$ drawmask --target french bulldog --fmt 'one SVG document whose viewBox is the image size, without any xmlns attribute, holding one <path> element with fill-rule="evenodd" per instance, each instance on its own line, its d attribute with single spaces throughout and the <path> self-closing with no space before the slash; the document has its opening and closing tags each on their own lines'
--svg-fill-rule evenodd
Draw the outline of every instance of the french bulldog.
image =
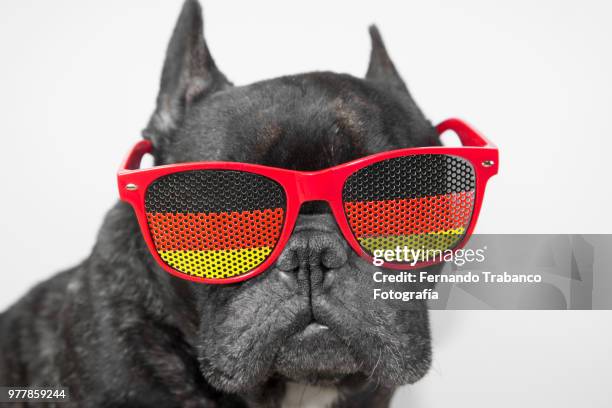
<svg viewBox="0 0 612 408">
<path fill-rule="evenodd" d="M 247 281 L 228 285 L 208 285 L 175 278 L 161 269 L 148 251 L 130 205 L 119 202 L 107 213 L 92 252 L 82 263 L 39 284 L 0 316 L 0 386 L 61 386 L 69 388 L 70 400 L 61 407 L 292 407 L 388 407 L 396 387 L 418 381 L 430 367 L 431 351 L 428 311 L 425 302 L 413 302 L 409 309 L 373 299 L 369 288 L 374 266 L 353 252 L 342 237 L 326 203 L 312 201 L 303 206 L 294 231 L 281 256 L 269 270 Z M 155 164 L 203 161 L 238 161 L 299 170 L 319 170 L 382 151 L 439 144 L 437 132 L 415 103 L 388 54 L 376 26 L 371 26 L 371 56 L 365 79 L 331 72 L 314 72 L 271 79 L 244 86 L 234 86 L 218 68 L 204 39 L 201 7 L 196 0 L 186 0 L 168 46 L 155 110 L 142 135 L 153 143 Z"/>
</svg>

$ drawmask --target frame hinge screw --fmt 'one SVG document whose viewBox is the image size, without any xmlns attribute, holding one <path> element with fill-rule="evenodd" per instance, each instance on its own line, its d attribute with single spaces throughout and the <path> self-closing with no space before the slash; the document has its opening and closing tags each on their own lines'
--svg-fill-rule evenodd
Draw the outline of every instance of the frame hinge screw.
<svg viewBox="0 0 612 408">
<path fill-rule="evenodd" d="M 130 183 L 125 186 L 125 189 L 130 191 L 134 191 L 138 189 L 138 186 L 136 184 Z"/>
<path fill-rule="evenodd" d="M 492 160 L 486 160 L 482 162 L 482 165 L 485 167 L 490 167 L 494 165 L 496 163 Z"/>
</svg>

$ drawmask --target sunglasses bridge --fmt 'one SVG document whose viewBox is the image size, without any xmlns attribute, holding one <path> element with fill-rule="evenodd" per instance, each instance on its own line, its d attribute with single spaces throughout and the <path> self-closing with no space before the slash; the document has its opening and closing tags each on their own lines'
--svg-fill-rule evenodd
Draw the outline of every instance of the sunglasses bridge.
<svg viewBox="0 0 612 408">
<path fill-rule="evenodd" d="M 295 180 L 297 196 L 300 203 L 316 201 L 323 201 L 330 202 L 334 200 L 334 193 L 336 194 L 339 192 L 329 184 L 329 177 L 330 169 L 325 169 L 325 170 L 310 172 L 295 172 Z"/>
</svg>

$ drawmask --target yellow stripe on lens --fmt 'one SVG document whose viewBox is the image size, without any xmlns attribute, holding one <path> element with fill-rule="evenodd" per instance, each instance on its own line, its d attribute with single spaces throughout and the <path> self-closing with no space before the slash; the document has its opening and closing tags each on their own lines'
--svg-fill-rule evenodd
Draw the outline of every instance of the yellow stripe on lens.
<svg viewBox="0 0 612 408">
<path fill-rule="evenodd" d="M 364 237 L 357 239 L 362 247 L 371 254 L 376 250 L 394 250 L 398 247 L 416 250 L 442 251 L 454 248 L 459 242 L 465 231 L 465 227 L 423 234 L 388 236 Z"/>
<path fill-rule="evenodd" d="M 258 248 L 249 248 L 225 250 L 210 250 L 206 251 L 192 250 L 163 250 L 158 252 L 161 258 L 170 266 L 179 271 L 189 275 L 205 278 L 214 279 L 218 279 L 227 278 L 244 274 L 254 269 L 263 263 L 272 250 L 270 247 L 260 247 Z"/>
</svg>

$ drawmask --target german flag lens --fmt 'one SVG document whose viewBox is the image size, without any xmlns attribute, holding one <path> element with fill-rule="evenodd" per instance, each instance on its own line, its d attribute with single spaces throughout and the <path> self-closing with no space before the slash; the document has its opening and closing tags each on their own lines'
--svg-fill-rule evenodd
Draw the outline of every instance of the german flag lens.
<svg viewBox="0 0 612 408">
<path fill-rule="evenodd" d="M 407 156 L 381 161 L 360 170 L 348 178 L 343 189 L 343 204 L 349 224 L 362 249 L 372 257 L 377 250 L 394 250 L 398 247 L 407 248 L 410 253 L 420 254 L 416 261 L 422 261 L 435 254 L 455 247 L 461 241 L 469 225 L 475 201 L 475 173 L 471 163 L 462 158 L 448 155 L 426 154 Z"/>
<path fill-rule="evenodd" d="M 247 273 L 263 263 L 272 252 L 279 239 L 285 216 L 286 200 L 282 187 L 274 181 L 256 174 L 230 170 L 197 170 L 171 174 L 155 180 L 148 188 L 145 199 L 146 214 L 151 235 L 158 254 L 172 268 L 187 275 L 215 279 L 234 277 Z"/>
</svg>

